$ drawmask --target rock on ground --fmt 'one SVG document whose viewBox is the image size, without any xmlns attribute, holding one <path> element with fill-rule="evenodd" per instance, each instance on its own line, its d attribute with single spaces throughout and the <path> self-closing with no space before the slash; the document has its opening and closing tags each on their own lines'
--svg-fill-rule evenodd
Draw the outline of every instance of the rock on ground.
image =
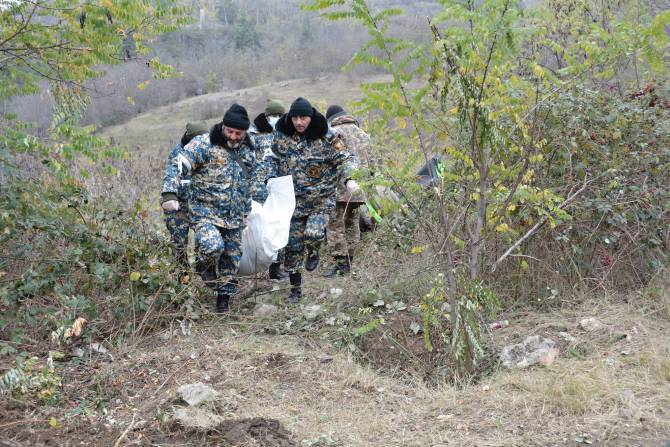
<svg viewBox="0 0 670 447">
<path fill-rule="evenodd" d="M 302 310 L 304 318 L 309 321 L 316 320 L 324 314 L 324 310 L 322 306 L 314 304 L 316 305 L 311 305 L 305 306 Z"/>
<path fill-rule="evenodd" d="M 191 406 L 196 406 L 202 403 L 212 401 L 218 399 L 219 393 L 208 385 L 201 383 L 195 383 L 193 384 L 186 384 L 179 387 L 178 392 L 182 400 L 183 400 Z"/>
<path fill-rule="evenodd" d="M 277 306 L 270 304 L 263 303 L 259 303 L 254 307 L 253 315 L 258 318 L 269 317 L 277 314 L 279 310 Z"/>
<path fill-rule="evenodd" d="M 599 320 L 594 317 L 591 317 L 583 319 L 579 322 L 579 328 L 588 332 L 593 332 L 598 330 L 602 328 L 603 324 Z"/>
<path fill-rule="evenodd" d="M 522 343 L 504 347 L 500 356 L 503 366 L 507 368 L 517 368 L 522 369 L 539 364 L 546 366 L 552 364 L 558 355 L 558 351 L 553 340 L 546 338 L 541 340 L 539 335 L 527 337 Z"/>
</svg>

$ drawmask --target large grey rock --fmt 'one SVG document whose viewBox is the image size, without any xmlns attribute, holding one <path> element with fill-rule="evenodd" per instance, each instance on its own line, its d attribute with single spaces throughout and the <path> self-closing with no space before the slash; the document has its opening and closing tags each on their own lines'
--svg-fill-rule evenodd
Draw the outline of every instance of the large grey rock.
<svg viewBox="0 0 670 447">
<path fill-rule="evenodd" d="M 322 306 L 314 304 L 315 305 L 310 305 L 306 306 L 302 309 L 302 313 L 306 320 L 310 321 L 315 320 L 322 316 L 324 313 L 324 309 Z"/>
<path fill-rule="evenodd" d="M 178 392 L 182 400 L 183 400 L 191 406 L 196 406 L 202 403 L 215 400 L 219 397 L 219 393 L 208 385 L 201 383 L 196 383 L 192 384 L 186 384 L 179 387 Z"/>
<path fill-rule="evenodd" d="M 255 317 L 259 318 L 263 318 L 272 316 L 277 314 L 279 310 L 277 306 L 270 304 L 262 303 L 258 303 L 255 307 L 253 313 Z"/>
<path fill-rule="evenodd" d="M 182 426 L 186 427 L 202 429 L 211 429 L 216 427 L 223 422 L 224 418 L 220 416 L 199 407 L 184 407 L 174 409 L 174 417 Z"/>
<path fill-rule="evenodd" d="M 590 317 L 583 319 L 579 322 L 579 328 L 588 332 L 594 332 L 599 330 L 604 326 L 599 320 L 594 317 Z"/>
<path fill-rule="evenodd" d="M 522 369 L 539 364 L 546 366 L 551 365 L 558 355 L 558 351 L 553 340 L 546 338 L 542 339 L 537 335 L 528 337 L 521 343 L 504 347 L 500 356 L 503 366 L 507 368 L 515 368 Z"/>
</svg>

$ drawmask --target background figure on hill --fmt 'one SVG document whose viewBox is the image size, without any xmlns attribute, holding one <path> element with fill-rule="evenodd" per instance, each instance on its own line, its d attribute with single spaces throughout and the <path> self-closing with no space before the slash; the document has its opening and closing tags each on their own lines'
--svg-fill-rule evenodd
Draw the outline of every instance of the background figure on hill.
<svg viewBox="0 0 670 447">
<path fill-rule="evenodd" d="M 272 146 L 276 165 L 275 172 L 277 176 L 292 175 L 296 199 L 296 207 L 292 218 L 286 254 L 285 265 L 290 274 L 291 291 L 289 302 L 295 303 L 301 299 L 302 269 L 312 271 L 317 267 L 319 259 L 319 249 L 325 235 L 325 229 L 329 215 L 335 207 L 337 181 L 346 178 L 344 172 L 349 156 L 339 138 L 329 131 L 326 118 L 320 113 L 305 98 L 297 98 L 291 105 L 289 112 L 281 117 L 276 127 L 275 139 Z M 303 261 L 307 250 L 307 262 Z"/>
<path fill-rule="evenodd" d="M 253 126 L 248 130 L 256 148 L 257 160 L 259 160 L 253 190 L 253 200 L 263 204 L 268 196 L 266 185 L 268 179 L 277 176 L 273 171 L 275 164 L 273 161 L 274 155 L 271 149 L 274 136 L 273 136 L 276 123 L 285 112 L 285 105 L 279 100 L 269 100 L 264 112 L 259 115 L 254 119 Z M 272 279 L 282 280 L 287 278 L 288 274 L 281 269 L 281 265 L 284 255 L 284 250 L 280 250 L 277 256 L 277 261 L 271 264 L 269 268 L 269 277 Z"/>
<path fill-rule="evenodd" d="M 324 273 L 324 277 L 331 277 L 350 273 L 351 265 L 355 252 L 356 246 L 360 240 L 359 207 L 366 202 L 365 196 L 354 180 L 349 180 L 346 184 L 339 182 L 337 190 L 337 199 L 334 217 L 329 221 L 327 229 L 327 239 L 329 248 L 336 262 L 332 268 Z M 340 137 L 348 153 L 359 163 L 364 162 L 361 167 L 370 168 L 371 152 L 370 136 L 359 127 L 356 119 L 346 113 L 340 105 L 332 105 L 327 110 L 326 117 L 334 133 Z"/>
<path fill-rule="evenodd" d="M 176 194 L 182 177 L 191 175 L 189 203 L 191 223 L 194 229 L 198 272 L 208 286 L 217 292 L 217 312 L 222 313 L 228 309 L 229 299 L 238 289 L 236 277 L 241 256 L 241 237 L 246 215 L 251 211 L 251 191 L 256 167 L 255 148 L 247 133 L 250 124 L 246 108 L 234 103 L 225 113 L 222 121 L 212 127 L 209 133 L 196 137 L 172 159 L 163 183 L 162 196 L 162 208 L 168 211 L 180 209 Z"/>
<path fill-rule="evenodd" d="M 185 273 L 188 269 L 188 258 L 187 253 L 188 233 L 190 226 L 189 208 L 188 204 L 190 176 L 186 175 L 181 178 L 179 183 L 176 195 L 178 203 L 178 209 L 169 211 L 163 210 L 165 223 L 173 244 L 175 252 L 175 256 L 182 269 L 179 275 L 180 282 L 186 279 Z M 186 124 L 185 132 L 180 141 L 170 151 L 168 157 L 168 164 L 176 157 L 179 151 L 191 141 L 195 136 L 207 133 L 208 129 L 206 123 L 202 122 L 191 122 Z"/>
</svg>

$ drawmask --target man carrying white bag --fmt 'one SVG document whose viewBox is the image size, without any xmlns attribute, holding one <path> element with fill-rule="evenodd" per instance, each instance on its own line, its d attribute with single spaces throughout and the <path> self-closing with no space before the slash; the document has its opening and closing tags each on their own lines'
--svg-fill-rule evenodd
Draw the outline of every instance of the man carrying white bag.
<svg viewBox="0 0 670 447">
<path fill-rule="evenodd" d="M 247 225 L 242 234 L 242 254 L 239 266 L 238 276 L 246 276 L 266 271 L 270 264 L 276 259 L 278 251 L 287 245 L 289 236 L 290 223 L 295 207 L 295 197 L 291 175 L 269 179 L 267 183 L 268 196 L 263 205 L 253 201 L 251 211 L 247 217 Z"/>
</svg>

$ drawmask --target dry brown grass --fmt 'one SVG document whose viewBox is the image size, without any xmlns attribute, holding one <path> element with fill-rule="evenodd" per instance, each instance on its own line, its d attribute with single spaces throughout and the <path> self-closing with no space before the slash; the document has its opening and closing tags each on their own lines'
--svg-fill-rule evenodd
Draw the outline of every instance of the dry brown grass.
<svg viewBox="0 0 670 447">
<path fill-rule="evenodd" d="M 493 349 L 535 333 L 556 338 L 559 331 L 568 331 L 578 341 L 561 345 L 561 357 L 549 367 L 520 371 L 496 370 L 477 384 L 431 387 L 412 377 L 391 377 L 356 363 L 351 356 L 316 337 L 316 332 L 296 332 L 284 335 L 267 335 L 284 325 L 285 314 L 263 322 L 242 314 L 236 320 L 200 322 L 189 337 L 164 334 L 115 351 L 116 362 L 101 364 L 95 382 L 111 396 L 108 416 L 97 413 L 89 435 L 78 430 L 54 435 L 63 442 L 75 436 L 89 446 L 104 438 L 116 439 L 136 413 L 136 420 L 146 421 L 128 435 L 128 442 L 165 445 L 189 445 L 182 430 L 159 423 L 154 417 L 170 412 L 177 386 L 200 381 L 210 384 L 224 395 L 223 416 L 234 419 L 259 417 L 278 420 L 300 441 L 322 440 L 320 445 L 355 446 L 522 446 L 575 445 L 575 438 L 586 434 L 593 445 L 626 446 L 659 446 L 670 440 L 670 332 L 666 321 L 647 316 L 617 297 L 586 301 L 546 315 L 529 311 L 510 316 L 511 326 L 490 335 L 487 342 Z M 589 334 L 576 328 L 579 318 L 595 315 L 605 324 L 602 330 Z M 583 357 L 575 358 L 570 353 L 573 346 L 582 346 Z"/>
</svg>

